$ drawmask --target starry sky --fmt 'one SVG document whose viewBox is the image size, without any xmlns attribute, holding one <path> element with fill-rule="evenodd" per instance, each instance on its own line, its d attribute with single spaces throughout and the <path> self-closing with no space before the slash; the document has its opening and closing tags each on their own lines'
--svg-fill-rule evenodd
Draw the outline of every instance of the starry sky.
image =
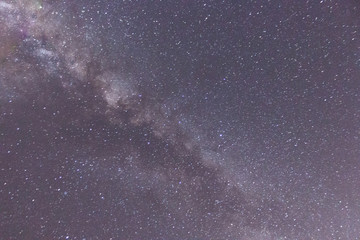
<svg viewBox="0 0 360 240">
<path fill-rule="evenodd" d="M 207 1 L 55 0 L 0 0 L 0 239 L 23 239 L 202 240 L 359 239 L 360 233 L 360 2 L 353 0 L 316 0 L 312 1 L 282 0 Z"/>
</svg>

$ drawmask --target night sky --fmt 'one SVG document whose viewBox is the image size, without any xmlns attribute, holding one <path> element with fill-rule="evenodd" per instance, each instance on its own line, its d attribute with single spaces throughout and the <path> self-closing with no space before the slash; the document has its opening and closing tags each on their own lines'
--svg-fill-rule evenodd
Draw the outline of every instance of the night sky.
<svg viewBox="0 0 360 240">
<path fill-rule="evenodd" d="M 35 239 L 190 240 L 255 240 L 360 239 L 360 2 L 353 0 L 317 0 L 311 1 L 285 0 L 203 1 L 181 0 L 177 1 L 63 0 L 0 0 L 0 239 Z"/>
</svg>

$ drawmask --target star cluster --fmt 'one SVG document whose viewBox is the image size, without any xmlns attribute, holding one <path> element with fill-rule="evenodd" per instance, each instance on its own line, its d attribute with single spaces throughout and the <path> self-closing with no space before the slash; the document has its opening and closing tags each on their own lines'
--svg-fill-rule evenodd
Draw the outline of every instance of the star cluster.
<svg viewBox="0 0 360 240">
<path fill-rule="evenodd" d="M 184 1 L 14 0 L 0 0 L 0 239 L 110 239 L 217 240 L 314 239 L 358 239 L 360 230 L 360 4 L 354 0 L 281 1 Z"/>
</svg>

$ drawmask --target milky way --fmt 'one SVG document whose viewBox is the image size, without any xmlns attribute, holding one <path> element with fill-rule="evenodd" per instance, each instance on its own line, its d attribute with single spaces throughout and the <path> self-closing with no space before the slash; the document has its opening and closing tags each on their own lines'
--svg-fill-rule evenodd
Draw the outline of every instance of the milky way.
<svg viewBox="0 0 360 240">
<path fill-rule="evenodd" d="M 114 239 L 213 240 L 322 239 L 359 239 L 360 232 L 360 4 L 353 0 L 333 1 L 190 1 L 0 0 L 0 239 Z"/>
</svg>

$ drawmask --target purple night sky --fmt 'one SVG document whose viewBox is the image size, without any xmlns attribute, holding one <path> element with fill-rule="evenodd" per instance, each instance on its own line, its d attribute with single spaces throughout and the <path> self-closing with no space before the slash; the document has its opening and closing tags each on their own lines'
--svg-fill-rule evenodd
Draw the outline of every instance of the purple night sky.
<svg viewBox="0 0 360 240">
<path fill-rule="evenodd" d="M 291 0 L 195 1 L 67 0 L 0 0 L 0 239 L 148 240 L 355 240 L 360 238 L 360 2 L 353 0 L 325 0 L 303 1 Z"/>
</svg>

